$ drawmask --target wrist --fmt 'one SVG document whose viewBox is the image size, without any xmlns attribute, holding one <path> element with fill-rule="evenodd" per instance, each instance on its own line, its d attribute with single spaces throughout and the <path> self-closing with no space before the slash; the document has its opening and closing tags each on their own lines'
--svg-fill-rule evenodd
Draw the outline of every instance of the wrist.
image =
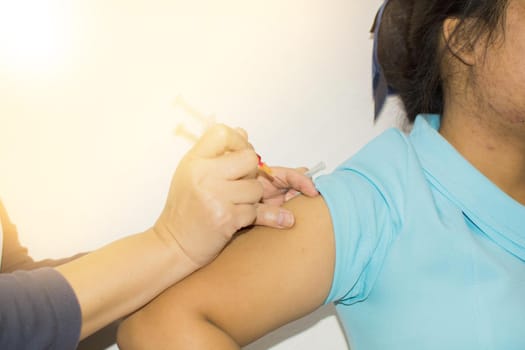
<svg viewBox="0 0 525 350">
<path fill-rule="evenodd" d="M 160 223 L 156 223 L 153 227 L 148 230 L 162 245 L 164 245 L 168 252 L 171 256 L 174 262 L 175 266 L 180 267 L 181 263 L 193 272 L 202 266 L 196 262 L 192 259 L 178 240 L 175 234 L 173 233 L 167 228 Z"/>
</svg>

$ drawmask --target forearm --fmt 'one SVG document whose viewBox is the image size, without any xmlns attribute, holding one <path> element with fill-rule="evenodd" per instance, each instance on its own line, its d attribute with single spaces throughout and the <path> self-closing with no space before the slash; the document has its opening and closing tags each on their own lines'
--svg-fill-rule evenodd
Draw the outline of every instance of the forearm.
<svg viewBox="0 0 525 350">
<path fill-rule="evenodd" d="M 22 251 L 10 251 L 6 259 L 6 264 L 2 263 L 1 273 L 9 273 L 17 271 L 23 270 L 27 271 L 45 267 L 55 267 L 69 262 L 79 258 L 87 253 L 80 253 L 66 258 L 56 259 L 47 259 L 35 261 L 28 255 Z"/>
<path fill-rule="evenodd" d="M 145 304 L 169 286 L 196 270 L 197 266 L 185 256 L 175 241 L 167 237 L 161 237 L 152 230 L 124 238 L 71 262 L 56 268 L 71 285 L 77 296 L 82 312 L 82 322 L 81 339 L 89 335 L 110 323 L 136 310 Z"/>
</svg>

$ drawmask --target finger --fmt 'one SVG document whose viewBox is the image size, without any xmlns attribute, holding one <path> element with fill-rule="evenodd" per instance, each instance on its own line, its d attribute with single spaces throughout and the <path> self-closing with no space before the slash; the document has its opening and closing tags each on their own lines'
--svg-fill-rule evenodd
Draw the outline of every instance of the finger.
<svg viewBox="0 0 525 350">
<path fill-rule="evenodd" d="M 263 190 L 262 185 L 255 179 L 249 179 L 245 180 L 228 181 L 221 184 L 221 188 L 219 191 L 219 195 L 231 202 L 235 204 L 254 204 L 259 202 L 262 198 Z"/>
<path fill-rule="evenodd" d="M 277 188 L 274 186 L 267 185 L 263 184 L 263 196 L 264 202 L 272 201 L 277 200 L 281 205 L 284 201 L 284 197 L 287 192 L 289 192 L 289 190 L 285 188 Z"/>
<path fill-rule="evenodd" d="M 284 197 L 284 201 L 286 202 L 296 197 L 302 193 L 293 189 L 292 189 L 286 193 Z"/>
<path fill-rule="evenodd" d="M 239 133 L 244 139 L 248 140 L 248 135 L 245 129 L 238 127 L 234 129 L 236 130 L 235 131 Z"/>
<path fill-rule="evenodd" d="M 235 220 L 236 230 L 237 231 L 242 228 L 252 225 L 255 221 L 257 216 L 257 206 L 252 204 L 239 204 L 234 206 L 233 211 L 234 216 Z"/>
<path fill-rule="evenodd" d="M 216 124 L 206 130 L 203 136 L 199 139 L 190 152 L 191 152 L 201 157 L 211 158 L 228 152 L 251 148 L 251 146 L 243 135 L 237 131 L 222 124 Z"/>
<path fill-rule="evenodd" d="M 257 215 L 255 223 L 256 225 L 260 225 L 277 228 L 289 228 L 293 226 L 295 221 L 293 214 L 289 211 L 280 207 L 262 204 L 257 205 Z"/>
<path fill-rule="evenodd" d="M 216 175 L 227 180 L 235 180 L 243 178 L 255 178 L 258 170 L 256 153 L 251 149 L 245 149 L 243 150 L 237 151 L 224 154 L 221 156 L 213 159 L 209 159 L 209 166 Z"/>
<path fill-rule="evenodd" d="M 294 169 L 296 170 L 296 171 L 302 174 L 306 173 L 309 169 L 306 167 L 299 167 Z"/>
<path fill-rule="evenodd" d="M 271 167 L 274 173 L 274 177 L 277 177 L 290 188 L 298 191 L 308 196 L 315 196 L 319 194 L 311 178 L 306 176 L 302 171 L 303 168 L 295 169 L 286 168 L 280 167 Z"/>
</svg>

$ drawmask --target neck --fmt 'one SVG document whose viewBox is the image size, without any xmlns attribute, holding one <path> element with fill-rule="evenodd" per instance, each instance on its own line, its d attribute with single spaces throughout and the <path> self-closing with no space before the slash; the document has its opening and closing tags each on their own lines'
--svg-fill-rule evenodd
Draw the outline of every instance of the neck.
<svg viewBox="0 0 525 350">
<path fill-rule="evenodd" d="M 440 133 L 450 143 L 475 167 L 501 189 L 518 202 L 525 205 L 525 123 L 508 121 L 500 116 L 488 114 L 494 114 L 471 109 L 457 108 L 462 106 L 456 105 L 445 109 L 443 116 Z"/>
</svg>

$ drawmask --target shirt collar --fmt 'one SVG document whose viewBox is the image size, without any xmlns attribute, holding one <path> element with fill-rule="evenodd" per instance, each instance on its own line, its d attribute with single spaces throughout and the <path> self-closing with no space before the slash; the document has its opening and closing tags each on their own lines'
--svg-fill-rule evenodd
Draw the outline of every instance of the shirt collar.
<svg viewBox="0 0 525 350">
<path fill-rule="evenodd" d="M 463 157 L 460 153 L 439 134 L 440 120 L 440 115 L 419 115 L 416 119 L 410 137 L 429 181 L 442 193 L 459 207 L 467 217 L 487 235 L 494 242 L 520 259 L 525 260 L 525 206 L 519 203 L 501 190 Z"/>
</svg>

